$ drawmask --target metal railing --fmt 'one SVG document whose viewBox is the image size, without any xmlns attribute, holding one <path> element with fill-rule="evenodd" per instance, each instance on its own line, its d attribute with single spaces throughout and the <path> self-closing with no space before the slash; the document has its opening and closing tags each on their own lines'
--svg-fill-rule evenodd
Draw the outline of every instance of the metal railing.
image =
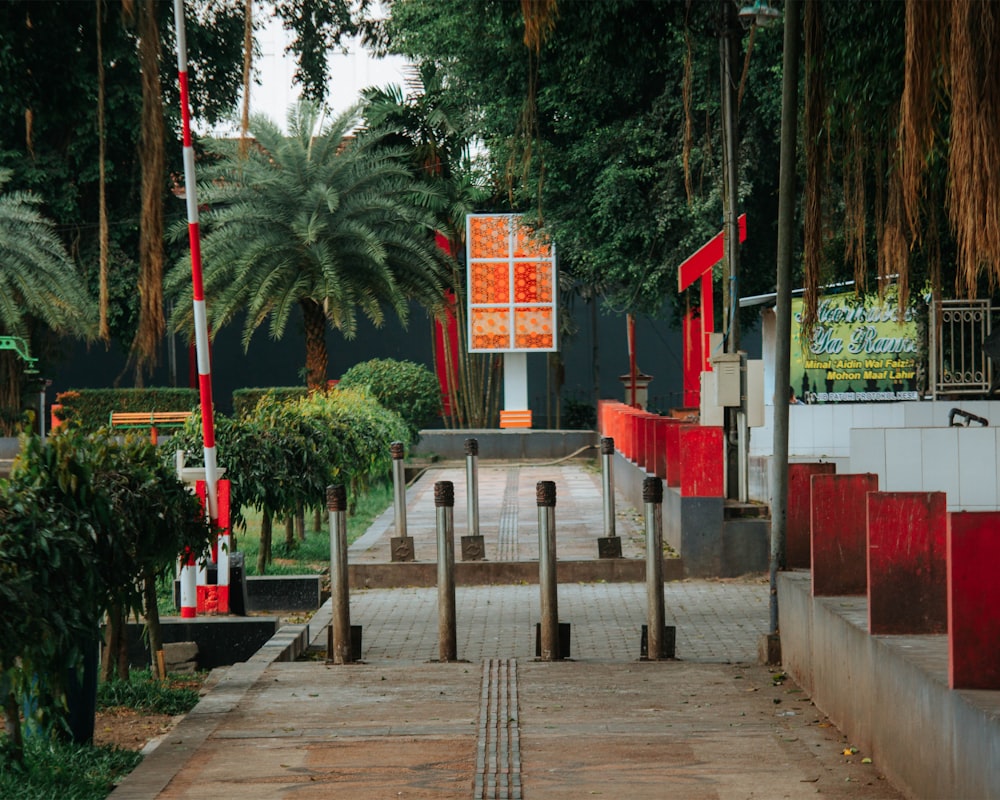
<svg viewBox="0 0 1000 800">
<path fill-rule="evenodd" d="M 933 398 L 942 395 L 988 395 L 992 382 L 992 364 L 987 352 L 987 339 L 991 333 L 991 304 L 988 300 L 944 300 L 932 305 L 930 323 L 930 387 Z"/>
</svg>

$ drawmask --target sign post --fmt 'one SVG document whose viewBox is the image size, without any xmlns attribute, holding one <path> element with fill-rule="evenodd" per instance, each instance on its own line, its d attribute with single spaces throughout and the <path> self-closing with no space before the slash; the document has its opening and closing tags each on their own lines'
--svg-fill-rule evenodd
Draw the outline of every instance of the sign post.
<svg viewBox="0 0 1000 800">
<path fill-rule="evenodd" d="M 504 407 L 500 415 L 500 428 L 531 428 L 532 416 L 528 401 L 527 352 L 557 352 L 557 279 L 554 245 L 537 238 L 520 221 L 520 214 L 474 214 L 467 217 L 468 309 L 468 332 L 469 352 L 500 352 L 504 359 Z"/>
</svg>

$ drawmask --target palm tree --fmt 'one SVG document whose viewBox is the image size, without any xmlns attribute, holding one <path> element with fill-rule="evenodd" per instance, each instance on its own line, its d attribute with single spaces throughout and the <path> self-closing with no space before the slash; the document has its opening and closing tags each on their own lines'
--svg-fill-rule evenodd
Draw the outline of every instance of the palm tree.
<svg viewBox="0 0 1000 800">
<path fill-rule="evenodd" d="M 496 207 L 486 181 L 477 173 L 473 158 L 473 135 L 467 117 L 445 85 L 443 71 L 433 62 L 424 62 L 411 68 L 405 95 L 401 87 L 368 88 L 361 93 L 365 102 L 364 116 L 368 125 L 391 133 L 388 139 L 405 143 L 414 174 L 437 189 L 437 202 L 434 207 L 439 232 L 446 238 L 451 253 L 461 253 L 465 247 L 465 221 L 467 215 L 484 207 Z M 464 276 L 454 260 L 451 283 L 455 293 L 452 309 L 457 322 L 458 354 L 444 348 L 445 364 L 436 365 L 446 374 L 449 402 L 445 417 L 446 425 L 457 427 L 487 427 L 495 423 L 501 383 L 498 379 L 499 355 L 468 352 Z"/>
<path fill-rule="evenodd" d="M 302 102 L 289 111 L 287 137 L 268 119 L 254 116 L 249 127 L 256 144 L 242 157 L 236 141 L 215 142 L 221 159 L 199 188 L 199 198 L 211 208 L 204 216 L 203 270 L 207 311 L 214 332 L 244 312 L 243 344 L 246 349 L 255 330 L 268 318 L 270 336 L 281 339 L 294 306 L 302 310 L 306 343 L 306 379 L 310 390 L 325 386 L 327 372 L 326 327 L 328 322 L 349 338 L 355 336 L 358 310 L 379 326 L 387 305 L 406 323 L 408 300 L 415 300 L 437 315 L 442 310 L 448 271 L 447 260 L 434 244 L 431 188 L 413 179 L 399 151 L 380 146 L 380 136 L 370 131 L 351 137 L 359 118 L 355 108 L 324 126 L 318 108 Z M 189 270 L 181 263 L 170 274 L 167 288 L 186 292 L 173 321 L 176 330 L 191 324 Z"/>
<path fill-rule="evenodd" d="M 75 266 L 68 256 L 51 223 L 38 211 L 39 199 L 25 191 L 0 193 L 0 335 L 29 338 L 35 324 L 40 322 L 56 332 L 88 336 L 93 334 L 93 303 Z M 24 366 L 11 350 L 0 350 L 0 429 L 6 434 L 13 432 L 20 410 Z M 0 170 L 0 192 L 11 176 L 10 170 Z"/>
</svg>

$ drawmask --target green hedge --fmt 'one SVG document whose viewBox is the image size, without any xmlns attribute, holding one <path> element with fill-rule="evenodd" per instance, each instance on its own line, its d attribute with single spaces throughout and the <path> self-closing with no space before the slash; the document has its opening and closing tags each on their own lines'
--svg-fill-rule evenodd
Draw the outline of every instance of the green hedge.
<svg viewBox="0 0 1000 800">
<path fill-rule="evenodd" d="M 269 397 L 278 402 L 298 399 L 306 396 L 309 390 L 305 387 L 252 387 L 235 390 L 232 395 L 233 411 L 235 418 L 243 418 L 253 410 L 263 398 Z"/>
<path fill-rule="evenodd" d="M 110 412 L 190 411 L 199 405 L 199 395 L 197 389 L 183 388 L 160 388 L 134 389 L 89 389 L 71 390 L 57 394 L 54 402 L 63 406 L 54 413 L 58 419 L 77 421 L 85 431 L 91 432 L 108 425 Z"/>
<path fill-rule="evenodd" d="M 366 389 L 383 407 L 401 416 L 409 430 L 409 442 L 416 443 L 419 439 L 419 430 L 435 421 L 442 409 L 442 397 L 438 377 L 428 368 L 413 362 L 390 359 L 375 359 L 355 365 L 345 372 L 338 385 L 338 389 Z"/>
</svg>

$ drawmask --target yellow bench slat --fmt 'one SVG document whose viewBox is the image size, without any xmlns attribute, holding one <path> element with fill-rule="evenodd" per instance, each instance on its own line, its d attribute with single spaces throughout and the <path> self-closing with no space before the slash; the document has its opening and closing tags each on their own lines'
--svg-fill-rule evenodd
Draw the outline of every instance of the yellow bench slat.
<svg viewBox="0 0 1000 800">
<path fill-rule="evenodd" d="M 192 412 L 188 411 L 169 411 L 167 412 L 110 412 L 109 422 L 112 427 L 147 427 L 181 425 L 191 416 Z"/>
</svg>

